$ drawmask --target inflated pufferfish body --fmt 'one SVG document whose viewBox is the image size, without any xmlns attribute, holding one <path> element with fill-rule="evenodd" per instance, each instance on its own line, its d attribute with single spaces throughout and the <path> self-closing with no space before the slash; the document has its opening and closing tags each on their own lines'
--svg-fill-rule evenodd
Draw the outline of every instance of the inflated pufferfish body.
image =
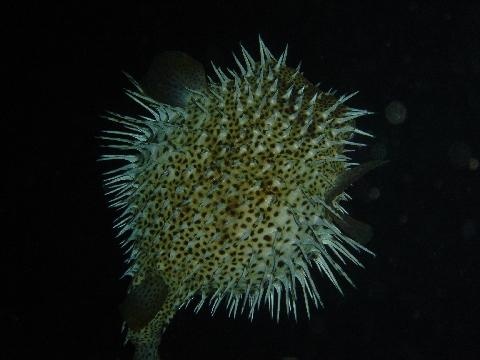
<svg viewBox="0 0 480 360">
<path fill-rule="evenodd" d="M 273 316 L 278 317 L 281 308 L 296 315 L 296 301 L 303 297 L 308 313 L 311 303 L 317 307 L 322 301 L 310 273 L 315 267 L 340 290 L 338 275 L 351 282 L 341 267 L 347 260 L 361 266 L 353 252 L 368 251 L 363 245 L 370 236 L 370 227 L 350 218 L 339 203 L 349 197 L 344 191 L 353 181 L 378 164 L 373 162 L 358 166 L 350 162 L 345 147 L 363 146 L 351 140 L 353 134 L 369 135 L 355 128 L 354 119 L 369 112 L 348 107 L 344 104 L 352 95 L 336 98 L 331 91 L 323 92 L 307 80 L 299 70 L 286 66 L 287 50 L 276 60 L 260 39 L 260 60 L 255 62 L 242 46 L 243 62 L 234 57 L 240 71 L 228 70 L 228 74 L 213 66 L 219 82 L 206 82 L 203 66 L 183 53 L 167 52 L 156 59 L 142 84 L 127 94 L 146 110 L 147 116 L 130 117 L 112 113 L 107 117 L 123 128 L 109 131 L 105 138 L 115 153 L 101 159 L 127 161 L 123 166 L 110 172 L 106 183 L 114 197 L 111 206 L 124 209 L 116 224 L 120 234 L 130 233 L 123 244 L 129 252 L 127 275 L 133 277 L 129 293 L 121 308 L 128 330 L 127 338 L 136 345 L 135 359 L 158 359 L 157 348 L 161 335 L 178 308 L 197 297 L 196 311 L 207 301 L 213 313 L 222 301 L 231 315 L 246 311 L 251 318 L 261 303 L 267 303 Z"/>
</svg>

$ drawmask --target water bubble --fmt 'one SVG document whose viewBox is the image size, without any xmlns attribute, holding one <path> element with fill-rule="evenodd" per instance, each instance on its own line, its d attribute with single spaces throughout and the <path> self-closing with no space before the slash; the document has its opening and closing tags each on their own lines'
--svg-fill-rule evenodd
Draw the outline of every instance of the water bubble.
<svg viewBox="0 0 480 360">
<path fill-rule="evenodd" d="M 370 148 L 370 153 L 373 159 L 379 160 L 383 160 L 386 159 L 387 155 L 387 149 L 386 144 L 382 142 L 379 142 L 375 144 Z"/>
<path fill-rule="evenodd" d="M 405 121 L 407 114 L 407 110 L 405 106 L 402 102 L 398 101 L 392 101 L 386 106 L 385 113 L 387 120 L 393 125 L 397 125 L 401 124 Z"/>
<path fill-rule="evenodd" d="M 462 228 L 462 232 L 464 239 L 469 240 L 476 236 L 477 232 L 477 227 L 475 221 L 471 219 L 467 219 L 464 223 Z"/>
<path fill-rule="evenodd" d="M 451 163 L 454 167 L 461 169 L 469 168 L 470 158 L 471 160 L 471 154 L 470 147 L 466 144 L 461 142 L 457 142 L 450 147 L 448 155 Z"/>
<path fill-rule="evenodd" d="M 400 218 L 398 219 L 400 224 L 406 224 L 408 221 L 408 215 L 406 214 L 402 214 L 398 217 Z"/>
<path fill-rule="evenodd" d="M 379 188 L 375 187 L 373 187 L 369 189 L 368 196 L 369 200 L 373 201 L 378 199 L 379 198 L 381 194 Z"/>
<path fill-rule="evenodd" d="M 469 169 L 472 171 L 476 171 L 479 167 L 479 160 L 475 158 L 470 158 L 469 161 Z"/>
</svg>

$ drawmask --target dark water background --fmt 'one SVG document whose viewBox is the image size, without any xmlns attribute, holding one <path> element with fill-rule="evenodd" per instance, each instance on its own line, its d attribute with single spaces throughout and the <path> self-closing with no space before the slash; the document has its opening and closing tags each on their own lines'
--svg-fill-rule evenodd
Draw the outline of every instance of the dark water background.
<svg viewBox="0 0 480 360">
<path fill-rule="evenodd" d="M 253 323 L 242 317 L 233 321 L 221 309 L 212 319 L 206 311 L 194 316 L 191 310 L 179 312 L 163 337 L 162 359 L 338 359 L 480 359 L 479 341 L 474 337 L 479 307 L 478 261 L 480 233 L 480 140 L 480 4 L 473 1 L 239 1 L 191 2 L 179 0 L 144 3 L 90 4 L 83 2 L 46 7 L 40 3 L 22 3 L 5 12 L 3 51 L 2 177 L 1 216 L 4 221 L 1 258 L 2 282 L 0 316 L 2 331 L 1 359 L 130 359 L 131 347 L 122 348 L 121 321 L 117 308 L 128 283 L 117 279 L 124 269 L 121 252 L 110 226 L 115 214 L 107 208 L 101 184 L 98 144 L 94 137 L 106 124 L 98 117 L 106 109 L 128 112 L 135 111 L 121 91 L 128 86 L 121 69 L 140 77 L 156 52 L 172 49 L 185 51 L 208 66 L 211 59 L 221 66 L 234 66 L 231 50 L 239 51 L 239 40 L 255 55 L 259 33 L 276 56 L 289 44 L 289 65 L 296 65 L 301 59 L 306 78 L 343 93 L 361 90 L 349 103 L 376 113 L 359 121 L 359 127 L 376 135 L 357 159 L 388 158 L 390 163 L 365 177 L 349 191 L 354 199 L 348 206 L 353 215 L 374 225 L 376 235 L 370 246 L 377 258 L 363 257 L 367 269 L 352 272 L 358 289 L 347 289 L 343 298 L 324 281 L 318 281 L 326 307 L 313 313 L 311 320 L 282 318 L 279 324 L 270 320 L 266 311 L 259 313 Z M 391 102 L 407 114 L 403 122 L 392 125 L 385 112 Z"/>
</svg>

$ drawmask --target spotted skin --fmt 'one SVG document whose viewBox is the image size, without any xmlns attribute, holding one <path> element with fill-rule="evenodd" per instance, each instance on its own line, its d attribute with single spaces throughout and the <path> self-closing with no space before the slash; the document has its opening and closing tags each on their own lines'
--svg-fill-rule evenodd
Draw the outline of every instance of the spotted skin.
<svg viewBox="0 0 480 360">
<path fill-rule="evenodd" d="M 350 280 L 341 267 L 347 259 L 361 266 L 352 251 L 369 251 L 342 232 L 333 222 L 347 213 L 339 203 L 349 198 L 337 184 L 353 166 L 345 152 L 345 147 L 362 146 L 351 140 L 355 132 L 365 134 L 355 128 L 355 119 L 368 112 L 351 108 L 344 104 L 349 97 L 336 98 L 332 92 L 323 92 L 306 79 L 301 72 L 286 65 L 286 51 L 276 60 L 260 39 L 260 60 L 256 61 L 242 48 L 244 62 L 237 61 L 240 70 L 229 75 L 214 67 L 219 80 L 205 85 L 189 71 L 188 78 L 195 78 L 196 88 L 188 89 L 188 79 L 182 84 L 183 96 L 176 88 L 174 104 L 166 104 L 140 87 L 129 95 L 148 110 L 150 117 L 131 118 L 112 113 L 109 117 L 131 132 L 117 135 L 118 154 L 106 155 L 107 160 L 127 160 L 127 167 L 112 174 L 107 182 L 115 196 L 113 206 L 125 209 L 117 224 L 121 233 L 130 233 L 124 244 L 130 254 L 128 275 L 132 277 L 132 285 L 123 309 L 128 329 L 127 339 L 136 345 L 135 359 L 150 360 L 157 358 L 156 348 L 162 334 L 177 310 L 196 297 L 196 311 L 207 302 L 213 313 L 222 301 L 231 315 L 246 311 L 251 318 L 260 304 L 265 302 L 277 319 L 281 308 L 297 316 L 296 302 L 303 297 L 309 313 L 309 304 L 322 304 L 310 272 L 316 267 L 341 291 L 337 276 Z M 182 55 L 180 64 L 184 73 L 189 61 Z"/>
</svg>

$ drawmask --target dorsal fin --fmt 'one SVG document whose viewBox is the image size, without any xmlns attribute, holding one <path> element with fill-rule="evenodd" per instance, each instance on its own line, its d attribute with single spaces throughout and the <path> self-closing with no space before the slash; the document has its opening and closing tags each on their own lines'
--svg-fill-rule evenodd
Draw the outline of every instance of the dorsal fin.
<svg viewBox="0 0 480 360">
<path fill-rule="evenodd" d="M 147 95 L 159 102 L 174 106 L 183 107 L 187 104 L 188 99 L 191 94 L 188 89 L 200 91 L 204 90 L 207 86 L 205 72 L 203 65 L 185 53 L 177 51 L 166 51 L 156 56 L 153 60 L 149 68 L 142 81 L 142 88 Z"/>
</svg>

